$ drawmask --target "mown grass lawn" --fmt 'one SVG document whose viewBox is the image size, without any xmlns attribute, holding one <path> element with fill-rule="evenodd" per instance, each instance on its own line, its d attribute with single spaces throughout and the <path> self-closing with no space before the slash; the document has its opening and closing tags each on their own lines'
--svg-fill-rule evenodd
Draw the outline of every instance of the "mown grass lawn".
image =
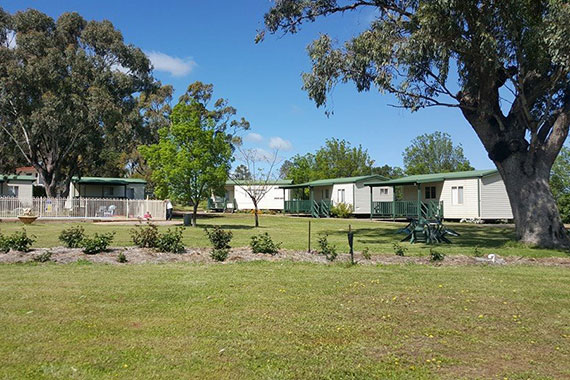
<svg viewBox="0 0 570 380">
<path fill-rule="evenodd" d="M 71 264 L 67 265 L 0 265 L 0 379 L 118 378 L 149 379 L 207 378 L 216 379 L 407 379 L 458 378 L 559 379 L 570 377 L 570 278 L 567 268 L 509 266 L 511 267 L 356 266 L 255 262 L 205 265 L 148 265 L 120 266 Z"/>
<path fill-rule="evenodd" d="M 312 223 L 312 249 L 316 248 L 318 235 L 329 234 L 329 241 L 336 245 L 341 252 L 348 252 L 347 235 L 349 223 L 355 232 L 355 250 L 359 251 L 367 247 L 373 253 L 394 254 L 392 243 L 400 241 L 405 235 L 393 233 L 406 224 L 402 223 L 381 222 L 364 219 L 315 219 L 277 215 L 261 215 L 261 228 L 253 228 L 253 216 L 246 214 L 224 214 L 220 215 L 209 215 L 200 219 L 198 228 L 185 227 L 184 242 L 187 247 L 207 247 L 209 243 L 202 228 L 218 225 L 231 230 L 234 235 L 232 247 L 248 246 L 252 235 L 267 232 L 277 241 L 282 242 L 283 249 L 306 250 L 308 239 L 308 222 Z M 462 235 L 459 237 L 451 238 L 453 245 L 439 245 L 437 249 L 449 255 L 458 254 L 473 255 L 476 247 L 483 254 L 495 253 L 504 256 L 544 257 L 551 256 L 568 256 L 567 252 L 553 250 L 535 249 L 523 246 L 514 241 L 514 228 L 508 225 L 482 225 L 446 223 Z M 35 247 L 47 247 L 62 246 L 57 237 L 62 229 L 77 224 L 68 222 L 48 223 L 37 222 L 27 228 L 28 232 L 38 237 Z M 133 226 L 86 223 L 82 223 L 88 233 L 115 231 L 116 235 L 113 246 L 128 246 L 132 245 L 129 233 Z M 427 255 L 431 247 L 423 244 L 402 244 L 409 249 L 407 255 Z M 7 234 L 19 229 L 23 226 L 18 223 L 0 223 L 0 231 Z M 160 230 L 166 230 L 166 226 L 161 226 Z"/>
</svg>

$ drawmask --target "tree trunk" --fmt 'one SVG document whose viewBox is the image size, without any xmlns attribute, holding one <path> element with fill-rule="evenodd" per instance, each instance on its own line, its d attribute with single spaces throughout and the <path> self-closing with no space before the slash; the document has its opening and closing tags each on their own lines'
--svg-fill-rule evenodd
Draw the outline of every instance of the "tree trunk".
<svg viewBox="0 0 570 380">
<path fill-rule="evenodd" d="M 515 223 L 516 236 L 521 242 L 531 245 L 546 248 L 570 248 L 570 236 L 562 223 L 556 203 L 549 186 L 550 170 L 535 170 L 529 174 L 519 167 L 511 167 L 521 162 L 514 157 L 507 162 L 497 164 L 503 180 L 509 197 Z"/>
<path fill-rule="evenodd" d="M 474 112 L 463 109 L 463 113 L 474 129 L 489 154 L 489 158 L 495 163 L 504 182 L 509 198 L 514 220 L 517 239 L 524 243 L 543 248 L 558 248 L 565 249 L 570 248 L 570 236 L 562 223 L 556 202 L 551 192 L 549 182 L 551 168 L 566 136 L 556 136 L 558 141 L 551 144 L 538 142 L 538 139 L 533 139 L 530 144 L 525 137 L 526 129 L 517 125 L 517 119 L 512 117 L 502 117 L 499 108 L 486 112 Z M 565 119 L 556 121 L 565 124 Z M 487 115 L 496 115 L 491 118 Z"/>
<path fill-rule="evenodd" d="M 258 206 L 257 201 L 254 200 L 254 209 L 255 223 L 255 227 L 259 227 L 259 221 L 258 210 Z"/>
<path fill-rule="evenodd" d="M 192 227 L 197 227 L 197 218 L 198 202 L 194 202 L 193 208 L 192 219 L 191 221 Z"/>
</svg>

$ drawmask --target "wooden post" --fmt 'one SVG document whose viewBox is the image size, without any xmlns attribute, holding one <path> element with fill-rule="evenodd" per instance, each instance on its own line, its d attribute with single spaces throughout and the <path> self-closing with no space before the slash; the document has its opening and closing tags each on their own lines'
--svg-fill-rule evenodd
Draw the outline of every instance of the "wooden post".
<svg viewBox="0 0 570 380">
<path fill-rule="evenodd" d="M 308 251 L 306 252 L 310 253 L 311 251 L 311 220 L 309 220 L 308 225 Z"/>
</svg>

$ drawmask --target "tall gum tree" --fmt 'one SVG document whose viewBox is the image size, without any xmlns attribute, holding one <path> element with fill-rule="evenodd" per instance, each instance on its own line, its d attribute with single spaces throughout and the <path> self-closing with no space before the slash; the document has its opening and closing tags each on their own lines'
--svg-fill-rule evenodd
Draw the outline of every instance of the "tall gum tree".
<svg viewBox="0 0 570 380">
<path fill-rule="evenodd" d="M 87 21 L 76 13 L 64 13 L 56 20 L 36 10 L 31 9 L 11 15 L 0 9 L 0 139 L 10 142 L 14 148 L 10 153 L 19 155 L 18 160 L 34 167 L 44 179 L 47 196 L 67 196 L 72 176 L 81 174 L 82 170 L 101 157 L 101 153 L 122 130 L 131 128 L 133 112 L 137 106 L 136 95 L 153 90 L 155 83 L 151 75 L 152 67 L 150 61 L 141 50 L 124 42 L 121 33 L 108 21 Z"/>
<path fill-rule="evenodd" d="M 308 47 L 313 71 L 303 74 L 304 88 L 319 107 L 324 105 L 331 90 L 339 82 L 355 82 L 358 91 L 367 91 L 374 87 L 383 92 L 394 94 L 402 107 L 415 111 L 421 108 L 437 106 L 457 108 L 473 128 L 503 178 L 509 197 L 516 226 L 516 235 L 522 242 L 543 247 L 570 248 L 570 238 L 562 223 L 549 184 L 550 170 L 568 134 L 570 119 L 570 4 L 563 0 L 354 0 L 348 1 L 326 0 L 278 0 L 265 16 L 265 29 L 258 34 L 256 41 L 261 41 L 266 33 L 297 33 L 302 24 L 337 13 L 343 13 L 368 8 L 378 13 L 368 28 L 341 46 L 335 46 L 331 37 L 324 33 Z M 457 84 L 449 80 L 450 69 L 457 70 Z M 512 103 L 506 104 L 501 95 L 508 93 Z"/>
</svg>

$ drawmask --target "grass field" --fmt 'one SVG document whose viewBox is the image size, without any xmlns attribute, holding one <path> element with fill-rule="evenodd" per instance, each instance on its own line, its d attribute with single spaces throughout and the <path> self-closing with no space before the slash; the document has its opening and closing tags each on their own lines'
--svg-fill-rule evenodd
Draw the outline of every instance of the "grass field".
<svg viewBox="0 0 570 380">
<path fill-rule="evenodd" d="M 404 236 L 393 232 L 405 225 L 403 223 L 373 222 L 366 219 L 313 219 L 297 217 L 262 215 L 260 229 L 253 228 L 253 216 L 245 214 L 212 215 L 199 219 L 199 228 L 186 228 L 184 232 L 184 242 L 187 247 L 205 247 L 209 245 L 202 227 L 210 227 L 214 225 L 220 225 L 224 228 L 232 230 L 234 234 L 233 247 L 247 246 L 252 235 L 268 231 L 274 240 L 281 242 L 284 249 L 307 250 L 309 219 L 312 224 L 312 249 L 316 248 L 317 238 L 320 234 L 329 234 L 329 241 L 336 245 L 341 252 L 348 252 L 347 235 L 349 223 L 355 232 L 355 250 L 359 251 L 366 247 L 373 253 L 394 254 L 392 244 L 399 241 Z M 452 238 L 453 245 L 440 245 L 437 249 L 449 255 L 457 254 L 472 255 L 476 246 L 482 254 L 494 253 L 505 256 L 545 257 L 550 256 L 568 256 L 567 252 L 553 250 L 533 249 L 514 242 L 513 226 L 504 225 L 447 224 L 460 233 L 461 237 Z M 28 232 L 37 236 L 35 247 L 48 247 L 61 246 L 58 237 L 61 230 L 75 223 L 47 223 L 37 222 L 27 228 Z M 116 231 L 116 236 L 113 246 L 132 246 L 129 231 L 133 226 L 83 223 L 87 233 Z M 409 250 L 406 255 L 428 255 L 430 245 L 403 243 Z M 0 232 L 9 233 L 20 229 L 22 225 L 18 223 L 0 223 Z M 163 225 L 160 230 L 167 230 Z"/>
<path fill-rule="evenodd" d="M 118 378 L 149 379 L 203 378 L 220 379 L 427 379 L 438 378 L 561 379 L 570 377 L 570 277 L 567 269 L 547 267 L 506 267 L 356 266 L 273 263 L 254 262 L 222 265 L 154 265 L 120 266 L 74 264 L 64 265 L 0 265 L 0 379 Z"/>
</svg>

